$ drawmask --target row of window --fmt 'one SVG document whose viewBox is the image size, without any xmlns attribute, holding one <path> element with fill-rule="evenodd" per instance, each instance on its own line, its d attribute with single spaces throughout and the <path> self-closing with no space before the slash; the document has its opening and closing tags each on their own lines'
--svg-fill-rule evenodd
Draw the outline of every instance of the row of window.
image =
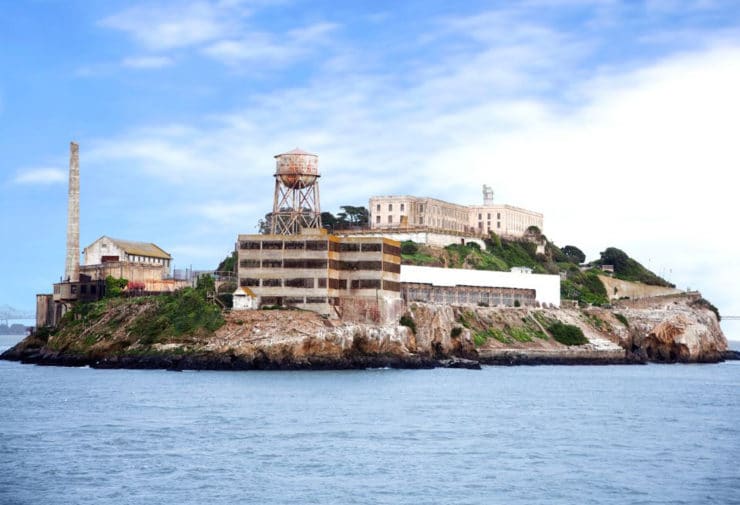
<svg viewBox="0 0 740 505">
<path fill-rule="evenodd" d="M 355 242 L 335 242 L 326 240 L 322 241 L 309 240 L 307 241 L 242 241 L 239 249 L 246 250 L 305 250 L 324 251 L 328 249 L 333 252 L 380 252 L 382 248 L 382 242 L 359 243 Z"/>
<path fill-rule="evenodd" d="M 278 287 L 307 289 L 322 288 L 326 288 L 328 283 L 329 289 L 349 289 L 383 289 L 398 292 L 400 291 L 400 283 L 392 281 L 382 281 L 379 279 L 356 279 L 352 280 L 331 278 L 327 281 L 326 277 L 317 279 L 311 278 L 270 279 L 244 278 L 240 278 L 240 286 L 245 287 Z M 267 304 L 263 298 L 263 304 Z"/>
</svg>

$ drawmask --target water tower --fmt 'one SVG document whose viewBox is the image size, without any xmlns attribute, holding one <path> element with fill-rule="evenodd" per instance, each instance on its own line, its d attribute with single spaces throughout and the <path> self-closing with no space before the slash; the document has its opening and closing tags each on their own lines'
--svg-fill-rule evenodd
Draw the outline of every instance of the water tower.
<svg viewBox="0 0 740 505">
<path fill-rule="evenodd" d="M 276 155 L 275 191 L 273 209 L 270 221 L 271 234 L 298 234 L 304 228 L 321 229 L 318 180 L 320 176 L 318 170 L 318 156 L 296 148 L 286 153 Z"/>
</svg>

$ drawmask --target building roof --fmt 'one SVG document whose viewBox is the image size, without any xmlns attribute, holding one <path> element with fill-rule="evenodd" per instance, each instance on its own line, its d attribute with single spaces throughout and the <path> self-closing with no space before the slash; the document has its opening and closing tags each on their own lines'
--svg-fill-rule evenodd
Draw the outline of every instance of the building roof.
<svg viewBox="0 0 740 505">
<path fill-rule="evenodd" d="M 307 152 L 299 148 L 296 148 L 288 152 L 279 154 L 274 156 L 276 157 L 284 155 L 305 155 L 316 156 L 315 154 Z"/>
<path fill-rule="evenodd" d="M 133 255 L 167 259 L 171 259 L 171 255 L 152 243 L 130 241 L 107 237 L 111 241 L 128 254 Z"/>
<path fill-rule="evenodd" d="M 249 296 L 255 298 L 257 297 L 255 293 L 250 289 L 246 287 L 238 287 L 233 293 L 233 295 L 244 295 Z"/>
</svg>

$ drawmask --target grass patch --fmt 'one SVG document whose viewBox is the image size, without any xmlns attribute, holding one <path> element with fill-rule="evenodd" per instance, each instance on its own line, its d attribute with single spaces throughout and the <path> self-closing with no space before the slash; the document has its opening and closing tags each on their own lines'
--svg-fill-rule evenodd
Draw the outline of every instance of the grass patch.
<svg viewBox="0 0 740 505">
<path fill-rule="evenodd" d="M 588 341 L 581 329 L 574 325 L 566 324 L 557 321 L 548 327 L 548 330 L 556 341 L 564 345 L 570 346 L 577 345 L 582 345 L 588 343 Z"/>
<path fill-rule="evenodd" d="M 224 322 L 220 309 L 206 300 L 204 295 L 201 291 L 191 288 L 186 288 L 171 294 L 155 297 L 153 306 L 135 318 L 131 325 L 131 334 L 140 338 L 141 344 L 150 345 L 168 337 L 176 337 L 200 331 L 213 332 L 222 326 Z"/>
<path fill-rule="evenodd" d="M 629 323 L 627 319 L 623 314 L 619 313 L 615 313 L 614 315 L 616 319 L 618 319 L 625 327 L 629 328 Z"/>
</svg>

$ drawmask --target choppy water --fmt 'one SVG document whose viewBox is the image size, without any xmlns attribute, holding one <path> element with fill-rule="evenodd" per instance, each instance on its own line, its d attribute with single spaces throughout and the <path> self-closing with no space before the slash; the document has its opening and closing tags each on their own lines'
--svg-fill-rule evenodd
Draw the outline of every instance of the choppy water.
<svg viewBox="0 0 740 505">
<path fill-rule="evenodd" d="M 106 504 L 357 503 L 406 504 L 575 503 L 612 504 L 740 503 L 740 361 L 713 365 L 487 367 L 481 371 L 458 370 L 309 372 L 184 372 L 108 370 L 27 366 L 0 361 L 0 503 Z"/>
</svg>

